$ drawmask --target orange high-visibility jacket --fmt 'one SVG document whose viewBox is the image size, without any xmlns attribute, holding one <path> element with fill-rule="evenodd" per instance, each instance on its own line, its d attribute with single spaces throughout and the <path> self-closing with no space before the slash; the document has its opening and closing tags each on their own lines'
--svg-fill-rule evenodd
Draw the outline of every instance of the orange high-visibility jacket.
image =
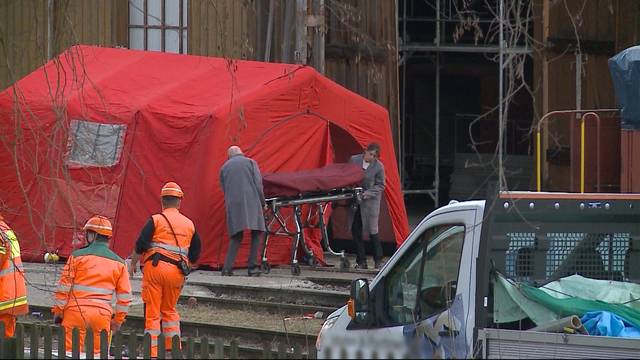
<svg viewBox="0 0 640 360">
<path fill-rule="evenodd" d="M 119 325 L 125 320 L 132 297 L 129 276 L 124 260 L 110 250 L 106 241 L 95 241 L 89 245 L 72 253 L 63 270 L 55 296 L 55 304 L 52 310 L 53 314 L 62 314 L 66 308 L 82 306 L 88 306 L 99 307 L 112 312 L 112 302 L 114 292 L 116 297 L 115 320 Z"/>
<path fill-rule="evenodd" d="M 0 220 L 0 314 L 20 315 L 28 313 L 27 294 L 23 267 L 20 252 L 20 247 L 16 235 L 12 230 L 4 221 Z"/>
<path fill-rule="evenodd" d="M 163 213 L 171 223 L 176 236 L 174 237 L 171 228 L 164 217 L 160 214 L 156 214 L 152 216 L 154 224 L 154 231 L 150 246 L 151 246 L 143 255 L 143 264 L 151 254 L 158 252 L 174 260 L 187 260 L 192 238 L 195 232 L 195 227 L 192 221 L 182 214 L 175 208 L 168 208 L 163 211 Z"/>
</svg>

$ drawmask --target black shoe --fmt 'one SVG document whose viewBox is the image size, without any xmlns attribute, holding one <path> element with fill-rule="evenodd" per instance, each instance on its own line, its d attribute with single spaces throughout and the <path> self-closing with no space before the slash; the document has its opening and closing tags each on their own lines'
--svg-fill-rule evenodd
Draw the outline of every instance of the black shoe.
<svg viewBox="0 0 640 360">
<path fill-rule="evenodd" d="M 256 268 L 252 268 L 248 269 L 248 276 L 251 277 L 256 276 L 260 276 L 262 272 L 261 271 L 258 267 L 254 267 Z"/>
<path fill-rule="evenodd" d="M 364 270 L 368 269 L 368 265 L 365 263 L 358 263 L 353 267 L 356 269 L 360 269 Z"/>
<path fill-rule="evenodd" d="M 221 275 L 222 276 L 233 276 L 233 271 L 231 270 L 222 270 Z"/>
</svg>

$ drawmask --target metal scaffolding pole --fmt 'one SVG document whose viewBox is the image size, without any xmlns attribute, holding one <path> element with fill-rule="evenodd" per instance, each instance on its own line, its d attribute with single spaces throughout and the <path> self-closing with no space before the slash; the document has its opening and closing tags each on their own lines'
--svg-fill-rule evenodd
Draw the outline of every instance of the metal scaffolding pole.
<svg viewBox="0 0 640 360">
<path fill-rule="evenodd" d="M 498 159 L 499 189 L 500 191 L 504 190 L 503 183 L 504 174 L 503 163 L 504 137 L 505 120 L 503 116 L 504 77 L 503 73 L 504 59 L 504 0 L 499 0 L 499 14 L 500 18 L 499 27 L 499 118 Z"/>
<path fill-rule="evenodd" d="M 439 191 L 440 175 L 439 171 L 440 161 L 440 87 L 440 53 L 436 52 L 436 79 L 435 83 L 436 88 L 435 111 L 435 169 L 433 187 L 434 187 L 432 196 L 435 204 L 436 209 L 439 205 Z M 436 9 L 437 14 L 436 19 L 436 38 L 435 40 L 436 46 L 439 46 L 441 41 L 440 28 L 440 6 L 441 0 L 437 0 Z"/>
<path fill-rule="evenodd" d="M 402 123 L 401 132 L 400 161 L 401 186 L 403 190 L 405 187 L 405 160 L 406 132 L 406 128 L 407 124 L 406 119 L 406 70 L 408 59 L 405 59 L 403 63 L 402 76 Z M 407 1 L 409 0 L 403 0 L 403 20 L 402 43 L 403 45 L 406 44 L 406 35 Z M 404 55 L 407 56 L 406 52 Z"/>
</svg>

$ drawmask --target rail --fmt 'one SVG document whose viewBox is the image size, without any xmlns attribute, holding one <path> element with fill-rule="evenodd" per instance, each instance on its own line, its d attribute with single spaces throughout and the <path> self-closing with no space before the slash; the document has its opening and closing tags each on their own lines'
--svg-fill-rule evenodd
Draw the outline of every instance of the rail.
<svg viewBox="0 0 640 360">
<path fill-rule="evenodd" d="M 585 181 L 585 124 L 588 117 L 594 118 L 597 123 L 596 167 L 597 177 L 596 185 L 598 193 L 600 190 L 600 131 L 601 119 L 597 113 L 618 112 L 618 109 L 592 109 L 590 110 L 568 110 L 552 111 L 544 115 L 537 124 L 536 133 L 536 187 L 538 192 L 541 192 L 541 126 L 544 122 L 549 120 L 552 116 L 574 114 L 583 114 L 580 120 L 580 193 L 584 193 Z"/>
</svg>

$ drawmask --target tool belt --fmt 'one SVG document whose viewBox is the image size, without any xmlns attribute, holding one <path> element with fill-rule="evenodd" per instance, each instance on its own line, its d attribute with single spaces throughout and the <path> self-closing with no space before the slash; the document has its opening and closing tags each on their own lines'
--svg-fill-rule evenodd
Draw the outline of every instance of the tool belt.
<svg viewBox="0 0 640 360">
<path fill-rule="evenodd" d="M 160 260 L 161 261 L 171 264 L 175 265 L 183 274 L 185 277 L 189 274 L 191 270 L 185 260 L 176 260 L 157 252 L 155 252 L 145 260 L 145 263 L 152 260 L 152 264 L 155 268 Z"/>
</svg>

